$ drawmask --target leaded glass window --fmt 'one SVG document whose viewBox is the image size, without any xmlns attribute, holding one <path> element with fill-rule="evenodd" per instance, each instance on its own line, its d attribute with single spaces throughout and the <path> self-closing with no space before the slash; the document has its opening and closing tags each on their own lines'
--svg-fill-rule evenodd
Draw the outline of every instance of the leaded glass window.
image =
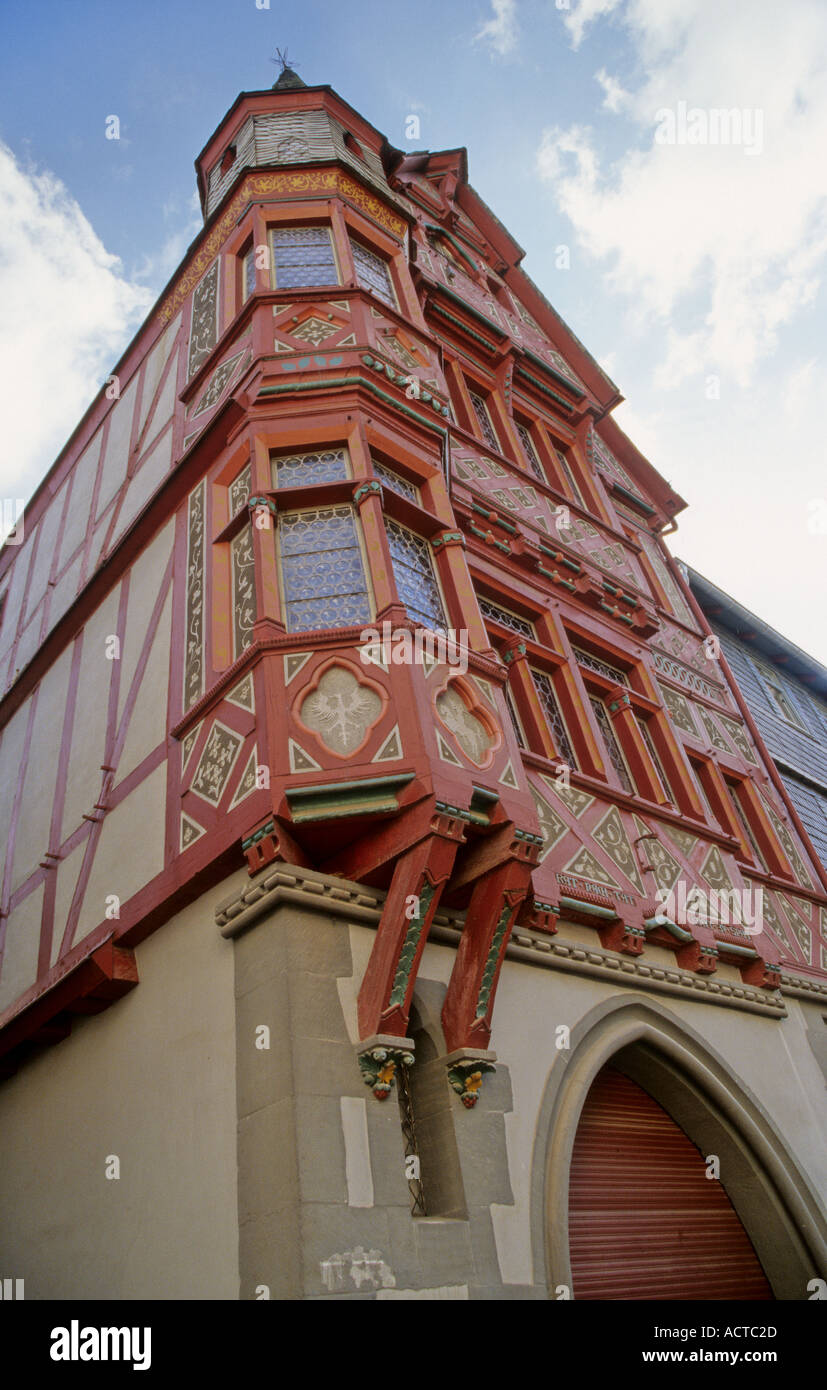
<svg viewBox="0 0 827 1390">
<path fill-rule="evenodd" d="M 417 490 L 412 484 L 377 460 L 372 457 L 372 464 L 374 473 L 381 482 L 392 491 L 416 503 L 418 502 Z"/>
<path fill-rule="evenodd" d="M 318 285 L 339 284 L 330 232 L 326 226 L 295 228 L 274 228 L 271 233 L 276 287 L 280 289 Z"/>
<path fill-rule="evenodd" d="M 572 649 L 579 665 L 583 666 L 600 674 L 616 683 L 628 686 L 629 682 L 627 674 L 622 670 L 601 659 L 596 657 L 590 652 L 573 645 Z"/>
<path fill-rule="evenodd" d="M 519 720 L 511 693 L 506 685 L 504 692 L 506 703 L 514 729 L 518 745 L 525 750 L 526 744 Z"/>
<path fill-rule="evenodd" d="M 534 640 L 536 636 L 533 624 L 503 608 L 483 596 L 478 596 L 480 609 L 483 616 L 493 620 L 513 631 Z"/>
<path fill-rule="evenodd" d="M 555 694 L 550 676 L 531 667 L 532 679 L 556 747 L 560 755 L 570 767 L 577 768 L 577 764 L 562 714 Z"/>
<path fill-rule="evenodd" d="M 285 514 L 279 518 L 280 553 L 287 629 L 292 632 L 352 626 L 369 622 L 371 615 L 365 571 L 352 507 L 344 506 Z"/>
<path fill-rule="evenodd" d="M 446 627 L 446 620 L 429 547 L 426 541 L 395 521 L 387 519 L 386 527 L 395 580 L 400 600 L 407 609 L 410 616 L 429 628 L 437 630 Z"/>
<path fill-rule="evenodd" d="M 473 391 L 469 391 L 472 406 L 483 438 L 488 446 L 499 453 L 500 447 L 499 442 L 486 404 L 482 397 Z"/>
<path fill-rule="evenodd" d="M 397 307 L 387 262 L 359 242 L 351 239 L 350 243 L 352 251 L 357 281 L 362 288 L 370 291 L 393 308 Z"/>
<path fill-rule="evenodd" d="M 668 799 L 674 802 L 675 800 L 671 787 L 649 731 L 648 722 L 637 714 L 635 716 L 639 731 L 644 742 L 664 792 Z"/>
<path fill-rule="evenodd" d="M 555 447 L 555 453 L 564 476 L 574 497 L 585 510 L 587 510 L 582 494 L 575 479 L 566 455 L 559 449 Z"/>
<path fill-rule="evenodd" d="M 521 421 L 515 421 L 516 429 L 524 453 L 529 466 L 537 477 L 545 483 L 546 479 L 528 428 Z"/>
<path fill-rule="evenodd" d="M 707 811 L 711 820 L 715 823 L 718 819 L 717 813 L 713 812 L 709 798 L 707 795 L 701 771 L 701 766 L 689 757 L 689 765 L 692 770 L 694 777 L 696 786 L 700 796 L 702 803 Z"/>
<path fill-rule="evenodd" d="M 256 278 L 255 249 L 251 246 L 243 258 L 242 268 L 243 276 L 243 299 L 245 300 L 256 290 Z"/>
<path fill-rule="evenodd" d="M 744 833 L 752 849 L 756 861 L 767 872 L 767 865 L 764 857 L 759 848 L 751 827 L 748 812 L 744 804 L 740 787 L 734 784 L 727 782 L 734 810 Z"/>
<path fill-rule="evenodd" d="M 317 483 L 339 481 L 349 478 L 346 448 L 333 449 L 273 458 L 271 462 L 273 485 L 277 488 L 297 487 Z"/>
<path fill-rule="evenodd" d="M 608 713 L 602 700 L 595 696 L 590 696 L 590 702 L 602 736 L 611 763 L 624 790 L 631 794 L 635 794 L 636 789 L 633 783 Z"/>
</svg>

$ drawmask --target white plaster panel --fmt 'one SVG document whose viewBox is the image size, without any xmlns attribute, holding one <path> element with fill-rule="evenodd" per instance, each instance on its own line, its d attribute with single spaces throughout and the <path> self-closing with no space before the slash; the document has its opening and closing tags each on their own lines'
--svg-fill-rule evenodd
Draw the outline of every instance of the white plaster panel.
<svg viewBox="0 0 827 1390">
<path fill-rule="evenodd" d="M 130 438 L 137 387 L 137 377 L 136 373 L 113 407 L 103 465 L 100 490 L 97 507 L 98 518 L 115 495 L 126 478 Z"/>
<path fill-rule="evenodd" d="M 135 950 L 141 984 L 99 1016 L 75 1019 L 70 1037 L 31 1060 L 0 1087 L 0 1266 L 25 1279 L 27 1298 L 233 1300 L 239 1298 L 233 947 L 214 927 L 214 904 L 228 889 L 221 884 L 175 916 Z M 103 1163 L 110 1153 L 121 1158 L 121 1180 L 106 1182 Z"/>
<path fill-rule="evenodd" d="M 122 754 L 117 767 L 116 778 L 119 783 L 159 744 L 164 742 L 167 732 L 167 700 L 172 603 L 172 594 L 170 590 L 158 621 L 138 697 L 133 708 Z M 127 698 L 122 690 L 121 699 Z"/>
<path fill-rule="evenodd" d="M 77 555 L 57 582 L 53 588 L 49 613 L 49 629 L 54 628 L 77 597 L 82 566 L 83 555 L 82 551 L 78 551 Z"/>
<path fill-rule="evenodd" d="M 0 798 L 0 871 L 4 863 L 12 812 L 20 765 L 21 755 L 30 711 L 31 697 L 29 697 L 13 715 L 0 736 L 0 787 L 2 791 Z"/>
<path fill-rule="evenodd" d="M 3 615 L 2 636 L 2 651 L 7 653 L 16 635 L 20 624 L 21 612 L 29 566 L 33 552 L 33 537 L 27 535 L 22 546 L 16 548 L 17 552 L 13 560 Z"/>
<path fill-rule="evenodd" d="M 161 871 L 164 861 L 166 789 L 166 767 L 162 764 L 133 790 L 128 797 L 105 816 L 75 935 L 76 944 L 105 918 L 108 897 L 116 894 L 122 905 Z"/>
<path fill-rule="evenodd" d="M 110 680 L 114 663 L 106 658 L 106 638 L 116 633 L 120 586 L 117 586 L 92 615 L 83 632 L 83 642 L 61 837 L 65 839 L 81 822 L 84 813 L 90 813 L 101 789 Z"/>
<path fill-rule="evenodd" d="M 162 577 L 168 563 L 174 541 L 174 522 L 170 521 L 153 539 L 129 570 L 129 592 L 125 630 L 121 651 L 121 681 L 118 706 L 118 719 L 121 717 L 136 668 L 158 594 Z M 163 682 L 163 691 L 158 694 L 166 707 L 167 676 Z"/>
<path fill-rule="evenodd" d="M 153 451 L 143 462 L 138 472 L 130 483 L 124 499 L 109 549 L 112 550 L 124 532 L 141 511 L 160 486 L 170 469 L 172 445 L 172 431 L 170 427 Z"/>
<path fill-rule="evenodd" d="M 12 881 L 15 890 L 35 868 L 49 846 L 48 842 L 70 672 L 72 651 L 70 646 L 64 650 L 53 666 L 49 668 L 38 688 L 35 718 L 25 772 L 16 837 Z"/>
<path fill-rule="evenodd" d="M 98 463 L 103 431 L 99 429 L 75 464 L 72 473 L 72 488 L 61 546 L 60 562 L 63 566 L 74 553 L 85 537 Z"/>
<path fill-rule="evenodd" d="M 182 321 L 180 312 L 178 317 L 168 325 L 152 350 L 147 361 L 143 380 L 139 422 L 139 431 L 142 432 L 145 427 L 150 406 Z M 170 375 L 175 378 L 175 365 L 173 365 Z"/>
<path fill-rule="evenodd" d="M 50 501 L 36 529 L 37 547 L 37 555 L 27 598 L 24 618 L 28 620 L 46 593 L 56 547 L 61 517 L 68 493 L 65 482 L 57 495 Z"/>
<path fill-rule="evenodd" d="M 150 443 L 167 424 L 172 420 L 177 400 L 177 361 L 172 364 L 166 379 L 146 434 L 146 442 Z"/>
<path fill-rule="evenodd" d="M 7 920 L 6 941 L 0 980 L 0 1013 L 36 982 L 42 910 L 43 890 L 42 884 L 24 899 Z"/>
<path fill-rule="evenodd" d="M 53 966 L 58 959 L 75 889 L 82 864 L 87 842 L 84 840 L 63 860 L 59 862 L 55 871 L 57 875 L 51 960 Z"/>
</svg>

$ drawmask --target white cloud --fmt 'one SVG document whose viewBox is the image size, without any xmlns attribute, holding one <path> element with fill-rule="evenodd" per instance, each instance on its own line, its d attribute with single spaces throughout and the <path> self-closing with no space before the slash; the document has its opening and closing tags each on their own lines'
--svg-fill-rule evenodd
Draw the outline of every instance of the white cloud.
<svg viewBox="0 0 827 1390">
<path fill-rule="evenodd" d="M 493 15 L 482 27 L 475 36 L 475 41 L 488 41 L 497 53 L 504 56 L 513 51 L 517 43 L 516 0 L 492 0 Z"/>
<path fill-rule="evenodd" d="M 586 30 L 595 20 L 616 10 L 622 0 L 580 0 L 576 7 L 565 14 L 565 23 L 572 37 L 572 47 L 577 49 L 582 41 Z"/>
<path fill-rule="evenodd" d="M 154 298 L 149 290 L 125 279 L 119 259 L 108 253 L 69 191 L 53 174 L 22 169 L 7 146 L 0 145 L 0 378 L 9 404 L 3 414 L 3 453 L 0 457 L 0 482 L 4 495 L 29 497 L 103 382 Z"/>
<path fill-rule="evenodd" d="M 603 107 L 613 113 L 618 113 L 628 106 L 631 100 L 630 94 L 623 88 L 619 82 L 603 69 L 599 69 L 595 75 L 596 80 L 603 90 L 604 94 Z"/>
<path fill-rule="evenodd" d="M 659 385 L 674 386 L 690 375 L 721 371 L 744 383 L 752 379 L 757 364 L 775 349 L 780 330 L 816 297 L 827 255 L 827 163 L 815 154 L 827 146 L 827 8 L 818 0 L 790 0 L 781 8 L 772 0 L 752 0 L 748 15 L 732 0 L 721 0 L 710 24 L 708 0 L 630 0 L 622 15 L 644 75 L 635 92 L 626 94 L 625 110 L 639 126 L 640 142 L 607 167 L 602 167 L 593 132 L 581 127 L 545 131 L 538 152 L 538 171 L 553 183 L 558 206 L 570 218 L 586 251 L 609 266 L 609 287 L 627 295 L 636 327 L 669 319 L 668 350 L 658 374 Z M 743 144 L 658 144 L 655 140 L 659 112 L 683 102 L 690 109 L 763 112 L 763 149 L 750 155 Z M 567 21 L 576 40 L 589 22 L 616 6 L 588 0 Z M 622 90 L 610 73 L 597 74 L 609 100 Z"/>
</svg>

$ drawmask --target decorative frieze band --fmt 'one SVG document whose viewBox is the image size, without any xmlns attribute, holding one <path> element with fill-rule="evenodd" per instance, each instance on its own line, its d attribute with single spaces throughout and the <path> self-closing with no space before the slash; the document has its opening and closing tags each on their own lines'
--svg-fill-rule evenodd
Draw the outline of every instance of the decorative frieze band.
<svg viewBox="0 0 827 1390">
<path fill-rule="evenodd" d="M 822 1000 L 827 994 L 827 985 L 783 974 L 779 991 L 755 988 L 735 980 L 729 982 L 667 964 L 656 964 L 643 957 L 631 956 L 543 934 L 534 936 L 519 925 L 512 933 L 505 956 L 536 966 L 605 979 L 616 988 L 623 978 L 633 987 L 779 1019 L 787 1016 L 782 992 Z M 216 907 L 216 921 L 222 935 L 229 938 L 241 933 L 283 902 L 374 926 L 379 924 L 385 893 L 293 865 L 280 864 L 243 887 Z M 431 926 L 430 939 L 457 945 L 464 920 L 461 913 L 438 911 Z M 558 925 L 565 929 L 564 915 Z"/>
</svg>

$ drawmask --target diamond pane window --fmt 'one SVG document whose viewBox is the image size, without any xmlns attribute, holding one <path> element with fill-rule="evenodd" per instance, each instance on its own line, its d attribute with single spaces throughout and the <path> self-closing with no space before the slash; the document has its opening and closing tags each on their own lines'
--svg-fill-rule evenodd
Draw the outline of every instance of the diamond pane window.
<svg viewBox="0 0 827 1390">
<path fill-rule="evenodd" d="M 381 482 L 392 491 L 418 504 L 418 496 L 416 488 L 405 479 L 372 457 L 372 464 L 374 473 Z"/>
<path fill-rule="evenodd" d="M 499 452 L 501 448 L 486 404 L 482 397 L 473 391 L 469 391 L 472 406 L 483 438 L 492 450 Z"/>
<path fill-rule="evenodd" d="M 560 755 L 570 767 L 577 768 L 577 764 L 551 679 L 546 673 L 531 668 L 532 679 L 557 749 Z"/>
<path fill-rule="evenodd" d="M 425 540 L 389 518 L 386 528 L 394 575 L 400 600 L 408 610 L 409 615 L 430 629 L 439 630 L 446 628 L 446 620 L 431 557 L 430 548 Z"/>
<path fill-rule="evenodd" d="M 274 458 L 271 462 L 273 485 L 277 488 L 298 487 L 316 483 L 340 481 L 348 478 L 347 451 L 343 448 Z"/>
<path fill-rule="evenodd" d="M 545 475 L 536 452 L 532 438 L 527 427 L 519 421 L 515 421 L 517 433 L 519 438 L 527 461 L 534 474 L 542 481 L 546 481 Z"/>
<path fill-rule="evenodd" d="M 387 262 L 371 251 L 361 243 L 352 239 L 350 242 L 358 284 L 363 288 L 370 291 L 393 308 L 397 307 Z"/>
<path fill-rule="evenodd" d="M 275 228 L 271 232 L 276 284 L 278 289 L 316 285 L 330 285 L 339 283 L 330 233 L 328 227 L 307 227 L 303 228 Z"/>
<path fill-rule="evenodd" d="M 603 701 L 595 696 L 590 696 L 590 701 L 611 763 L 624 790 L 631 794 L 636 794 L 636 789 L 633 783 L 610 719 Z"/>
<path fill-rule="evenodd" d="M 491 619 L 511 630 L 534 640 L 537 638 L 533 624 L 503 608 L 483 596 L 479 596 L 479 606 L 483 616 Z"/>
<path fill-rule="evenodd" d="M 613 682 L 629 686 L 628 675 L 623 671 L 607 662 L 594 656 L 590 652 L 573 645 L 572 649 L 579 664 L 602 675 Z"/>
<path fill-rule="evenodd" d="M 353 512 L 349 506 L 304 511 L 280 516 L 279 535 L 287 631 L 304 631 L 353 626 L 369 621 L 371 614 L 364 567 Z"/>
</svg>

